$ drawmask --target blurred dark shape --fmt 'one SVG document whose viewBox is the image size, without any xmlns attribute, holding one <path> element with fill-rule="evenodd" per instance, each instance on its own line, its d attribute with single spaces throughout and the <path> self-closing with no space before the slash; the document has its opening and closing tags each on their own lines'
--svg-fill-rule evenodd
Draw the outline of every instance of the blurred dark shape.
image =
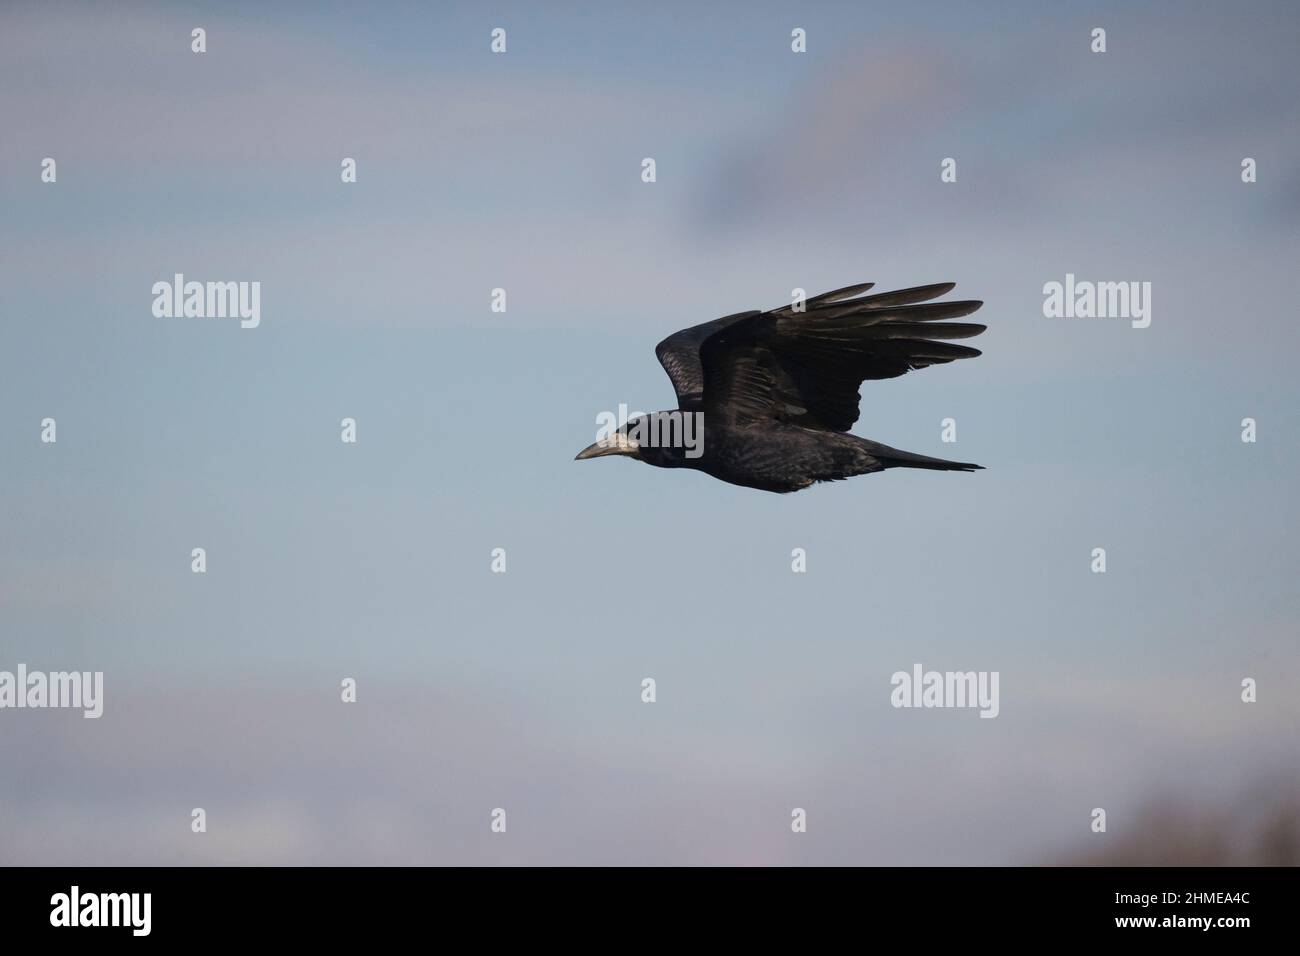
<svg viewBox="0 0 1300 956">
<path fill-rule="evenodd" d="M 1300 796 L 1294 787 L 1283 791 L 1262 791 L 1228 809 L 1193 808 L 1180 798 L 1159 799 L 1146 807 L 1132 827 L 1092 836 L 1095 849 L 1083 849 L 1051 862 L 1059 865 L 1086 866 L 1300 866 Z"/>
</svg>

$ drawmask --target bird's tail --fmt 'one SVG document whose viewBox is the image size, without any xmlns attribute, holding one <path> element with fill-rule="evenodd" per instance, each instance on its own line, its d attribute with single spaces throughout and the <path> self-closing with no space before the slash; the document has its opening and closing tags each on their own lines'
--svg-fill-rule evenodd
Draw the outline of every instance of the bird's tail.
<svg viewBox="0 0 1300 956">
<path fill-rule="evenodd" d="M 899 450 L 875 443 L 870 443 L 872 447 L 871 454 L 885 469 L 897 467 L 938 470 L 951 470 L 969 472 L 983 469 L 982 465 L 934 458 Z"/>
</svg>

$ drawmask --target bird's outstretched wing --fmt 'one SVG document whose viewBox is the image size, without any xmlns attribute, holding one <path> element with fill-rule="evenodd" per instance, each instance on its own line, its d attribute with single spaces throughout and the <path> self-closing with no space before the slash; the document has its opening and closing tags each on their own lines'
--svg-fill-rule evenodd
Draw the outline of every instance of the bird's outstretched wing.
<svg viewBox="0 0 1300 956">
<path fill-rule="evenodd" d="M 730 315 L 679 331 L 667 337 L 656 346 L 656 355 L 670 378 L 678 398 L 679 408 L 687 411 L 702 408 L 704 374 L 700 358 L 700 347 L 709 336 L 730 324 L 761 314 L 756 310 Z"/>
<path fill-rule="evenodd" d="M 806 299 L 804 312 L 788 305 L 766 312 L 739 313 L 679 332 L 663 341 L 656 350 L 677 391 L 682 408 L 694 407 L 736 421 L 783 421 L 826 430 L 847 431 L 858 419 L 861 381 L 896 377 L 914 369 L 980 355 L 978 350 L 943 340 L 973 337 L 986 330 L 984 325 L 943 321 L 971 314 L 983 304 L 978 301 L 928 302 L 953 290 L 952 282 L 863 296 L 872 284 L 864 283 Z"/>
</svg>

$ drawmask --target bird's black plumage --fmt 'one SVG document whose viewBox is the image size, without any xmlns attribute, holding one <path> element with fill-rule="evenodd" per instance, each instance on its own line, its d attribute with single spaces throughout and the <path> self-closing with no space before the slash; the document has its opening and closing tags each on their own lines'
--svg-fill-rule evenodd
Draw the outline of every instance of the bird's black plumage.
<svg viewBox="0 0 1300 956">
<path fill-rule="evenodd" d="M 678 395 L 678 411 L 658 413 L 628 422 L 617 434 L 582 451 L 579 459 L 621 453 L 660 467 L 691 467 L 735 484 L 777 492 L 797 491 L 812 484 L 899 467 L 970 471 L 982 466 L 926 457 L 894 449 L 847 433 L 859 416 L 859 387 L 864 380 L 896 378 L 909 370 L 980 355 L 978 350 L 951 342 L 981 334 L 985 325 L 947 321 L 970 315 L 983 304 L 978 301 L 932 302 L 955 288 L 950 282 L 867 296 L 873 283 L 863 283 L 808 298 L 801 309 L 792 303 L 769 311 L 741 312 L 674 333 L 657 345 L 656 352 Z M 703 453 L 693 458 L 680 443 L 647 442 L 645 436 L 666 434 L 684 413 L 701 416 Z"/>
</svg>

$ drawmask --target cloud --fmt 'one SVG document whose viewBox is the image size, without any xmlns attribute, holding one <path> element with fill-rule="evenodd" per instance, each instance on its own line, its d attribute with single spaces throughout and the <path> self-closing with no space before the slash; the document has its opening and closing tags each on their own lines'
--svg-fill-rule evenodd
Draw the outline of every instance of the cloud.
<svg viewBox="0 0 1300 956">
<path fill-rule="evenodd" d="M 1028 21 L 956 35 L 900 29 L 868 38 L 865 47 L 844 50 L 800 81 L 753 135 L 727 145 L 715 173 L 697 190 L 699 226 L 732 236 L 780 222 L 847 241 L 853 232 L 906 232 L 916 223 L 931 230 L 958 229 L 987 241 L 1041 227 L 1044 220 L 1066 216 L 1072 229 L 1093 228 L 1123 207 L 1159 207 L 1163 217 L 1251 214 L 1239 191 L 1229 194 L 1213 188 L 1216 181 L 1234 185 L 1241 155 L 1268 154 L 1277 176 L 1293 178 L 1300 136 L 1293 83 L 1278 73 L 1288 55 L 1285 29 L 1263 32 L 1237 20 L 1180 15 L 1176 29 L 1157 13 L 1109 19 L 1111 52 L 1095 55 L 1087 49 L 1088 30 L 1077 23 Z M 939 182 L 939 163 L 945 156 L 957 159 L 958 186 Z M 1186 54 L 1209 41 L 1214 71 Z M 1281 7 L 1258 22 L 1295 21 L 1295 11 Z M 1198 196 L 1194 207 L 1181 200 L 1187 188 Z"/>
</svg>

